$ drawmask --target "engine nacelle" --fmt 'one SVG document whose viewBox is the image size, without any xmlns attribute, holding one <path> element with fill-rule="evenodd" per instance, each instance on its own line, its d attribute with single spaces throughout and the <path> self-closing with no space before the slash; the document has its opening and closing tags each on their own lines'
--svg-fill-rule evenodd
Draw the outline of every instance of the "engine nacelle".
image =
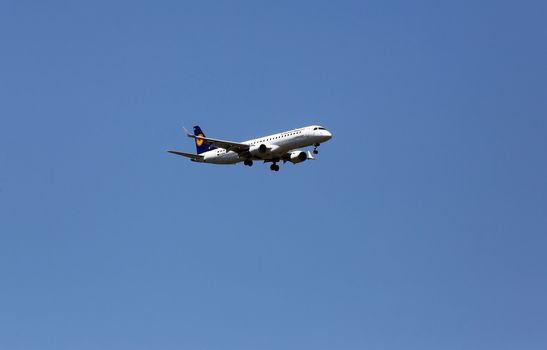
<svg viewBox="0 0 547 350">
<path fill-rule="evenodd" d="M 289 161 L 295 164 L 303 162 L 308 159 L 308 157 L 306 153 L 302 151 L 294 151 L 290 153 L 290 156 Z"/>
<path fill-rule="evenodd" d="M 268 149 L 268 147 L 264 144 L 256 144 L 258 145 L 253 145 L 249 148 L 249 152 L 254 156 L 259 156 L 259 157 L 263 156 L 267 153 Z"/>
<path fill-rule="evenodd" d="M 279 147 L 279 146 L 271 144 L 268 145 L 264 144 L 261 144 L 257 145 L 252 145 L 249 149 L 249 153 L 253 156 L 260 158 L 275 156 Z"/>
</svg>

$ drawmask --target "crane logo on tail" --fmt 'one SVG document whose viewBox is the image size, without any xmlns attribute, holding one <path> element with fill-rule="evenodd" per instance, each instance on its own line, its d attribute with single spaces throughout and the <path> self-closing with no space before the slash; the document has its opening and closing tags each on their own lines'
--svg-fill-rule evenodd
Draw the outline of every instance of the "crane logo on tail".
<svg viewBox="0 0 547 350">
<path fill-rule="evenodd" d="M 202 146 L 204 142 L 202 138 L 205 136 L 201 133 L 197 135 L 196 134 L 196 138 L 195 141 L 197 146 L 200 147 Z"/>
</svg>

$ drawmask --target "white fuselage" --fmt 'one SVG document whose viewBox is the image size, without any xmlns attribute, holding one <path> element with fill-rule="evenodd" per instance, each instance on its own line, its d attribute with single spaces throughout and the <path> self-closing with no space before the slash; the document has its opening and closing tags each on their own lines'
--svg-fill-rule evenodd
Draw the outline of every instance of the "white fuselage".
<svg viewBox="0 0 547 350">
<path fill-rule="evenodd" d="M 319 126 L 309 126 L 254 139 L 242 142 L 251 146 L 266 145 L 270 150 L 268 154 L 268 159 L 279 157 L 289 152 L 298 148 L 316 145 L 327 141 L 333 136 L 330 132 Z M 218 148 L 201 154 L 205 163 L 222 164 L 234 164 L 250 158 L 248 157 L 242 157 L 233 151 L 227 151 L 224 149 Z M 260 160 L 266 159 L 258 155 L 254 155 L 249 159 Z"/>
</svg>

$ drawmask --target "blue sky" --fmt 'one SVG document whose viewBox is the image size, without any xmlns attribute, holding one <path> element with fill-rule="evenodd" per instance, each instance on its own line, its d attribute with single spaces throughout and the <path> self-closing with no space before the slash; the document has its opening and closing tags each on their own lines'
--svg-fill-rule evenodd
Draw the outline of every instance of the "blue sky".
<svg viewBox="0 0 547 350">
<path fill-rule="evenodd" d="M 273 1 L 153 1 L 2 1 L 0 8 L 0 349 L 302 349 L 545 349 L 547 345 L 547 162 L 547 4 L 543 1 Z M 201 165 L 165 153 L 165 149 L 195 150 L 180 128 L 200 124 L 208 136 L 240 140 L 311 124 L 322 124 L 335 134 L 314 162 L 283 166 L 278 174 L 258 163 L 254 167 Z"/>
</svg>

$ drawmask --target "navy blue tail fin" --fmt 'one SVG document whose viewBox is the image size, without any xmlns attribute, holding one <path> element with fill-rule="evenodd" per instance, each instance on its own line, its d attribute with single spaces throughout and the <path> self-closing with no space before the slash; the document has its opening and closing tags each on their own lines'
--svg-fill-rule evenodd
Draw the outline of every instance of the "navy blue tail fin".
<svg viewBox="0 0 547 350">
<path fill-rule="evenodd" d="M 197 154 L 200 154 L 211 150 L 216 148 L 211 146 L 211 147 L 202 140 L 196 137 L 195 141 Z M 200 126 L 195 126 L 193 127 L 194 131 L 194 135 L 197 136 L 205 137 L 205 135 L 201 129 Z"/>
</svg>

